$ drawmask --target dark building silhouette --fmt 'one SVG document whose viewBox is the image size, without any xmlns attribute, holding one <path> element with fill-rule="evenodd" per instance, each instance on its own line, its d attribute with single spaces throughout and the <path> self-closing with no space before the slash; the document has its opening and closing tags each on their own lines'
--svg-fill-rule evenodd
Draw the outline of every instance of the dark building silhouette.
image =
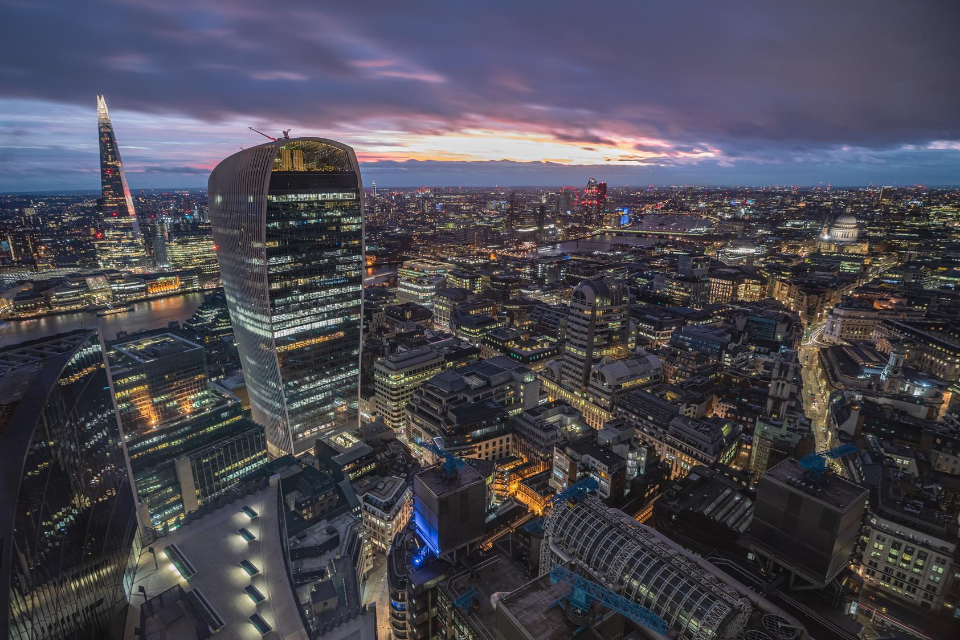
<svg viewBox="0 0 960 640">
<path fill-rule="evenodd" d="M 121 638 L 139 550 L 136 522 L 136 505 L 115 412 L 99 332 L 78 330 L 0 350 L 0 574 L 0 598 L 6 617 L 0 627 L 0 640 L 27 639 L 113 640 Z"/>
</svg>

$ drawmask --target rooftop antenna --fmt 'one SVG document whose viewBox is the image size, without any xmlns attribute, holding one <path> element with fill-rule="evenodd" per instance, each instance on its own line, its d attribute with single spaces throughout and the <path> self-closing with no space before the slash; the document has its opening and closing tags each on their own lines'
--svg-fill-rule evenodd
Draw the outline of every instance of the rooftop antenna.
<svg viewBox="0 0 960 640">
<path fill-rule="evenodd" d="M 248 127 L 248 129 L 265 137 L 273 141 L 277 141 L 277 138 L 268 135 L 260 131 L 255 129 L 252 127 Z"/>
</svg>

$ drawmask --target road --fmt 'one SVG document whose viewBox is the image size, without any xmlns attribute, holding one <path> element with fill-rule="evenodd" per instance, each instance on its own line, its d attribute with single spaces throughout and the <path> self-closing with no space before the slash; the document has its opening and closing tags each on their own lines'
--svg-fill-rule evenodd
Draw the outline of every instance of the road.
<svg viewBox="0 0 960 640">
<path fill-rule="evenodd" d="M 387 570 L 387 555 L 377 552 L 374 558 L 374 565 L 364 585 L 361 600 L 362 604 L 376 603 L 377 626 L 377 639 L 382 640 L 388 640 L 392 637 L 389 623 L 390 609 L 389 591 L 386 584 Z"/>
<path fill-rule="evenodd" d="M 810 331 L 799 346 L 799 357 L 801 366 L 802 386 L 802 396 L 805 414 L 810 419 L 815 438 L 817 451 L 824 451 L 835 445 L 835 435 L 830 431 L 827 418 L 828 408 L 828 390 L 819 374 L 820 368 L 818 350 L 828 345 L 820 341 L 825 325 L 820 325 Z"/>
</svg>

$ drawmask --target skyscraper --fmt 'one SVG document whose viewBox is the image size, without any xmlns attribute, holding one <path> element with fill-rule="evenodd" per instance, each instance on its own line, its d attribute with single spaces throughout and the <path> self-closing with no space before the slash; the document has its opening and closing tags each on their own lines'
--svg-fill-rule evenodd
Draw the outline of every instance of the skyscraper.
<svg viewBox="0 0 960 640">
<path fill-rule="evenodd" d="M 611 278 L 598 278 L 584 281 L 576 287 L 571 297 L 570 312 L 567 318 L 567 336 L 562 362 L 563 381 L 575 389 L 586 389 L 589 385 L 593 366 L 605 358 L 619 360 L 628 357 L 632 351 L 630 340 L 629 294 L 625 285 Z"/>
<path fill-rule="evenodd" d="M 364 261 L 361 178 L 354 150 L 343 144 L 319 138 L 283 139 L 243 150 L 218 164 L 209 180 L 210 215 L 225 291 L 255 420 L 264 425 L 271 454 L 310 450 L 317 436 L 358 425 L 359 379 Z"/>
<path fill-rule="evenodd" d="M 583 226 L 599 226 L 603 224 L 604 214 L 606 208 L 607 192 L 607 184 L 604 182 L 597 182 L 595 178 L 590 178 L 581 196 L 580 202 L 583 209 Z"/>
<path fill-rule="evenodd" d="M 117 142 L 104 97 L 98 95 L 97 100 L 102 196 L 99 203 L 100 225 L 94 241 L 100 267 L 106 269 L 131 270 L 142 269 L 147 263 L 145 244 L 141 233 L 123 167 Z"/>
<path fill-rule="evenodd" d="M 123 626 L 139 550 L 134 493 L 124 454 L 99 336 L 96 330 L 79 330 L 0 350 L 0 577 L 1 639 L 36 639 L 115 640 L 123 637 Z"/>
</svg>

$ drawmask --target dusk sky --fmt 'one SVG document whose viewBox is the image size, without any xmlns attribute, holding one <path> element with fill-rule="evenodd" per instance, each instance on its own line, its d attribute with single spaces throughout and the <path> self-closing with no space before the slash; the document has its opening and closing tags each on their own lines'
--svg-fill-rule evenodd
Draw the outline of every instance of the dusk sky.
<svg viewBox="0 0 960 640">
<path fill-rule="evenodd" d="M 592 176 L 614 185 L 960 184 L 960 1 L 848 0 L 777 2 L 650 2 L 449 0 L 445 2 L 321 2 L 317 0 L 0 0 L 4 27 L 0 51 L 0 192 L 99 188 L 96 94 L 106 95 L 132 189 L 205 186 L 209 172 L 222 157 L 265 140 L 247 129 L 329 137 L 356 147 L 365 180 L 382 186 L 581 185 Z"/>
</svg>

